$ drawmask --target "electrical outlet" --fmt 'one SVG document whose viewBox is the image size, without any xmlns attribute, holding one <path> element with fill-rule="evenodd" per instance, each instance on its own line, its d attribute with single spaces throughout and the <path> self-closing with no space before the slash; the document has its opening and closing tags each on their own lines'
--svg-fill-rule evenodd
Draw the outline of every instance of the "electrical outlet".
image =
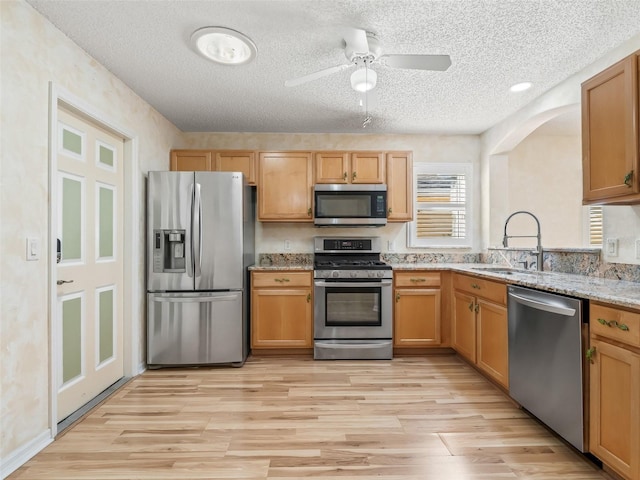
<svg viewBox="0 0 640 480">
<path fill-rule="evenodd" d="M 291 241 L 289 240 L 284 240 L 284 250 L 286 251 L 290 251 L 291 249 Z"/>
<path fill-rule="evenodd" d="M 607 238 L 606 241 L 606 254 L 610 257 L 617 257 L 618 255 L 618 239 L 616 238 Z"/>
<path fill-rule="evenodd" d="M 636 239 L 635 242 L 635 255 L 636 259 L 640 259 L 640 239 Z"/>
<path fill-rule="evenodd" d="M 392 240 L 388 240 L 388 250 L 389 252 L 393 252 L 395 249 L 394 242 Z"/>
</svg>

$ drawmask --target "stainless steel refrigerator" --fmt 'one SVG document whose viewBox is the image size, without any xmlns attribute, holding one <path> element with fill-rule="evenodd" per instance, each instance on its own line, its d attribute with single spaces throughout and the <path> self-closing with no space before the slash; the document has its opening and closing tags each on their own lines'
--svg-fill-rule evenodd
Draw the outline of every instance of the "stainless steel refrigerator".
<svg viewBox="0 0 640 480">
<path fill-rule="evenodd" d="M 249 352 L 248 266 L 254 263 L 254 239 L 255 195 L 240 172 L 149 172 L 147 190 L 147 292 L 147 362 L 150 367 L 185 365 L 229 364 L 241 367 Z"/>
</svg>

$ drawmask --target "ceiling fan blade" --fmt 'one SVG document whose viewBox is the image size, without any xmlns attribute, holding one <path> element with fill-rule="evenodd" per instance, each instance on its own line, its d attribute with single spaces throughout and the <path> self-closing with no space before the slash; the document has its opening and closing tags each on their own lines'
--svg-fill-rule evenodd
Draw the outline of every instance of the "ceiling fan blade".
<svg viewBox="0 0 640 480">
<path fill-rule="evenodd" d="M 365 30 L 353 28 L 349 28 L 344 30 L 344 38 L 346 45 L 346 50 L 350 50 L 357 54 L 361 55 L 365 55 L 369 53 L 369 44 L 367 39 L 367 35 Z"/>
<path fill-rule="evenodd" d="M 383 64 L 391 67 L 409 69 L 446 71 L 452 63 L 449 55 L 432 55 L 410 54 L 389 54 L 381 56 L 380 60 Z"/>
<path fill-rule="evenodd" d="M 293 79 L 288 80 L 284 82 L 285 87 L 290 87 L 297 86 L 304 83 L 318 79 L 322 77 L 327 76 L 353 66 L 353 64 L 343 64 L 331 67 L 330 67 L 307 75 Z"/>
</svg>

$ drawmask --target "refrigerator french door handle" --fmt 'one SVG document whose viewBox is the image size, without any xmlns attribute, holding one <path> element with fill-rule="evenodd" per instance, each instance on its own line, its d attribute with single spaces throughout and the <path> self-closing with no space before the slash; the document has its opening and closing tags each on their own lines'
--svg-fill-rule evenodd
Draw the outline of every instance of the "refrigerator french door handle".
<svg viewBox="0 0 640 480">
<path fill-rule="evenodd" d="M 189 253 L 191 257 L 187 257 L 186 267 L 187 271 L 187 275 L 190 277 L 194 277 L 194 264 L 193 233 L 194 211 L 194 184 L 191 184 L 189 196 L 191 208 L 190 217 L 189 219 L 190 223 L 189 228 L 190 232 L 189 236 L 191 237 L 188 245 L 185 245 L 185 249 L 188 248 Z"/>
<path fill-rule="evenodd" d="M 192 237 L 194 240 L 194 272 L 195 276 L 201 276 L 202 258 L 202 215 L 201 192 L 201 186 L 198 182 L 193 185 L 195 189 L 193 215 L 192 213 L 193 221 L 193 226 Z"/>
</svg>

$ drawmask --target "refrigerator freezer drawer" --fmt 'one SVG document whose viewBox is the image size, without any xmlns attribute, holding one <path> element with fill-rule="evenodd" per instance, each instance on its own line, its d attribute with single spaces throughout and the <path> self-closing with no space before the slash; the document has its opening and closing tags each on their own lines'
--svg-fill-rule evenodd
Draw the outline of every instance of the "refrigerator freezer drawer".
<svg viewBox="0 0 640 480">
<path fill-rule="evenodd" d="M 247 357 L 247 328 L 244 319 L 242 290 L 225 292 L 163 293 L 148 293 L 147 358 L 147 363 L 151 366 L 224 364 L 228 363 L 242 364 Z"/>
</svg>

